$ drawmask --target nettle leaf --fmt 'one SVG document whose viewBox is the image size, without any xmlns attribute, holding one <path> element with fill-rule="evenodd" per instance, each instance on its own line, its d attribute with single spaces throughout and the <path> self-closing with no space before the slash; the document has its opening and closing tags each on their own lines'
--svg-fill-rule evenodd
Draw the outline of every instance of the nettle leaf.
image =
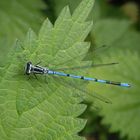
<svg viewBox="0 0 140 140">
<path fill-rule="evenodd" d="M 111 52 L 109 57 L 104 58 L 103 62 L 104 61 L 110 61 L 111 58 L 115 59 L 119 61 L 119 65 L 114 67 L 108 68 L 103 68 L 98 70 L 98 72 L 95 70 L 93 71 L 95 75 L 99 74 L 100 72 L 100 77 L 104 77 L 106 79 L 112 79 L 116 81 L 128 82 L 133 86 L 129 89 L 125 89 L 120 87 L 116 87 L 104 86 L 99 85 L 94 86 L 94 90 L 98 91 L 99 93 L 104 94 L 112 101 L 112 105 L 106 105 L 102 106 L 102 110 L 101 110 L 99 115 L 104 116 L 103 123 L 107 125 L 111 124 L 110 127 L 110 131 L 115 132 L 119 131 L 121 136 L 123 137 L 127 135 L 129 139 L 138 140 L 140 139 L 139 131 L 140 127 L 139 125 L 140 123 L 140 104 L 139 97 L 140 99 L 139 91 L 139 87 L 140 81 L 138 76 L 140 64 L 139 66 L 139 55 L 136 53 L 132 53 L 128 51 L 123 52 L 118 50 L 113 53 L 114 52 Z M 132 60 L 128 62 L 129 58 Z"/>
<path fill-rule="evenodd" d="M 93 11 L 92 9 L 90 16 L 89 14 L 89 19 L 93 19 L 94 21 L 94 23 L 99 20 L 101 19 L 108 18 L 112 18 L 110 17 L 114 18 L 114 17 L 119 19 L 122 18 L 126 19 L 126 17 L 121 8 L 115 7 L 110 4 L 109 3 L 109 2 L 102 0 L 98 1 L 95 1 L 95 5 Z M 69 5 L 71 10 L 72 10 L 73 12 L 76 7 L 82 0 L 58 0 L 60 1 L 56 0 L 48 0 L 47 3 L 50 9 L 51 15 L 52 13 L 53 18 L 56 18 L 61 10 L 65 5 Z"/>
<path fill-rule="evenodd" d="M 0 65 L 3 65 L 5 62 L 6 61 L 5 56 L 6 55 L 14 48 L 10 47 L 13 45 L 16 38 L 23 39 L 30 26 L 31 27 L 37 32 L 44 18 L 42 13 L 40 12 L 45 8 L 45 4 L 42 1 L 38 0 L 29 0 L 31 1 L 26 0 L 22 1 L 23 0 L 5 0 L 1 0 L 0 3 L 0 44 L 0 49 L 2 53 L 0 53 Z"/>
<path fill-rule="evenodd" d="M 81 80 L 74 81 L 67 78 L 61 78 L 53 76 L 46 76 L 46 81 L 44 76 L 39 74 L 37 80 L 33 75 L 29 76 L 24 75 L 24 65 L 29 61 L 35 64 L 41 61 L 41 66 L 47 66 L 50 64 L 52 68 L 56 67 L 60 68 L 59 65 L 68 67 L 78 65 L 88 64 L 90 63 L 82 60 L 85 56 L 90 46 L 90 44 L 83 41 L 91 29 L 92 27 L 92 22 L 87 22 L 85 21 L 88 15 L 92 8 L 94 1 L 92 0 L 83 0 L 79 6 L 77 7 L 72 16 L 71 15 L 68 7 L 65 7 L 53 26 L 47 18 L 43 24 L 40 30 L 38 36 L 30 29 L 25 39 L 23 42 L 19 41 L 16 42 L 16 51 L 11 60 L 11 63 L 5 67 L 0 69 L 2 73 L 0 79 L 0 135 L 1 139 L 5 140 L 14 139 L 14 140 L 18 139 L 22 140 L 23 139 L 41 139 L 54 140 L 63 139 L 74 140 L 78 140 L 85 139 L 78 136 L 77 134 L 85 125 L 86 121 L 77 117 L 86 109 L 86 105 L 81 104 L 85 95 L 81 90 L 76 89 L 71 87 L 65 84 L 72 82 L 80 87 L 85 86 L 79 81 Z M 65 79 L 65 82 L 62 81 Z"/>
<path fill-rule="evenodd" d="M 140 119 L 139 121 L 140 116 L 139 111 L 140 113 L 140 106 L 139 97 L 140 99 L 139 91 L 139 87 L 140 81 L 138 76 L 139 74 L 139 66 L 140 68 L 139 61 L 139 49 L 138 44 L 140 43 L 139 38 L 139 34 L 136 32 L 132 30 L 128 29 L 126 29 L 125 25 L 123 26 L 121 25 L 121 20 L 118 24 L 118 22 L 114 23 L 114 27 L 111 20 L 108 21 L 103 20 L 105 21 L 99 23 L 99 25 L 95 26 L 95 34 L 94 38 L 95 44 L 100 44 L 104 42 L 111 46 L 108 50 L 108 51 L 103 52 L 100 56 L 100 60 L 96 59 L 96 62 L 99 61 L 103 63 L 114 62 L 119 62 L 119 64 L 115 66 L 105 67 L 95 70 L 97 69 L 95 69 L 90 72 L 98 77 L 96 78 L 103 79 L 107 79 L 115 81 L 126 82 L 133 84 L 131 88 L 127 89 L 120 87 L 113 87 L 115 86 L 97 84 L 93 85 L 89 85 L 89 89 L 93 89 L 99 93 L 104 95 L 112 101 L 112 105 L 103 105 L 101 111 L 100 110 L 100 115 L 104 117 L 103 120 L 103 124 L 110 125 L 110 131 L 115 132 L 119 131 L 122 137 L 126 136 L 130 139 L 140 140 L 139 130 L 140 128 Z M 115 34 L 109 34 L 114 30 Z M 108 30 L 109 22 L 110 21 L 110 28 L 109 30 Z M 121 26 L 120 27 L 120 29 L 116 26 L 117 24 Z M 100 26 L 104 28 L 101 30 Z M 94 106 L 94 102 L 93 100 L 93 104 Z M 109 31 L 108 33 L 107 30 Z M 97 34 L 97 39 L 96 37 Z M 108 36 L 108 41 L 107 39 Z M 102 38 L 103 40 L 100 39 Z"/>
<path fill-rule="evenodd" d="M 58 16 L 61 10 L 64 6 L 69 5 L 71 11 L 73 12 L 74 10 L 77 6 L 82 0 L 75 0 L 77 1 L 73 0 L 58 0 L 60 1 L 56 0 L 48 0 L 47 3 L 50 8 L 51 13 L 54 19 Z M 98 3 L 99 2 L 95 1 L 94 9 L 92 9 L 89 15 L 88 19 L 91 19 L 89 20 L 93 19 L 93 15 L 94 16 L 94 20 L 96 17 L 96 20 L 99 15 L 99 8 Z M 95 20 L 93 21 L 95 22 Z"/>
<path fill-rule="evenodd" d="M 102 56 L 102 58 L 106 57 L 106 52 L 111 50 L 118 49 L 122 47 L 122 44 L 119 44 L 123 42 L 123 37 L 125 40 L 129 36 L 130 32 L 129 27 L 131 26 L 131 22 L 127 20 L 122 20 L 107 18 L 109 19 L 105 19 L 97 20 L 97 22 L 93 25 L 95 25 L 91 32 L 89 36 L 92 43 L 89 53 L 87 58 L 89 59 L 89 58 L 94 60 L 94 62 L 99 61 Z M 131 43 L 135 41 L 132 36 L 131 40 Z M 131 35 L 135 37 L 138 35 L 131 33 Z M 113 47 L 117 45 L 115 44 L 118 44 L 119 45 L 117 47 Z M 137 36 L 136 40 L 139 38 Z M 102 62 L 97 62 L 100 63 Z M 108 63 L 110 62 L 105 62 Z M 127 33 L 128 31 L 129 33 Z M 124 37 L 125 35 L 125 39 Z M 125 47 L 127 47 L 126 45 Z"/>
<path fill-rule="evenodd" d="M 78 1 L 70 0 L 71 1 L 67 0 L 58 0 L 60 1 L 54 0 L 50 0 L 52 1 L 48 2 L 48 6 L 49 4 L 54 6 L 52 7 L 54 12 L 54 15 L 57 16 L 58 16 L 61 10 L 64 6 L 69 5 L 70 8 L 72 12 L 73 12 L 76 7 L 76 5 L 77 5 L 83 0 L 76 0 Z"/>
<path fill-rule="evenodd" d="M 94 39 L 95 43 L 98 47 L 101 47 L 103 45 L 109 46 L 113 45 L 118 42 L 118 40 L 122 38 L 125 34 L 130 26 L 131 25 L 129 21 L 127 20 L 110 19 L 104 19 L 97 21 L 91 33 L 92 38 Z"/>
<path fill-rule="evenodd" d="M 45 7 L 44 3 L 38 0 L 29 0 L 31 1 L 25 0 L 26 1 L 18 0 L 13 1 L 9 0 L 6 0 L 8 1 L 1 0 L 0 3 L 0 26 L 1 24 L 0 32 L 2 35 L 6 35 L 10 37 L 15 38 L 11 35 L 17 35 L 18 38 L 19 32 L 23 37 L 24 35 L 24 33 L 27 32 L 28 28 L 29 28 L 31 23 L 32 23 L 32 27 L 36 32 L 39 28 L 38 24 L 42 22 L 43 17 L 40 10 L 44 8 L 46 8 Z"/>
</svg>

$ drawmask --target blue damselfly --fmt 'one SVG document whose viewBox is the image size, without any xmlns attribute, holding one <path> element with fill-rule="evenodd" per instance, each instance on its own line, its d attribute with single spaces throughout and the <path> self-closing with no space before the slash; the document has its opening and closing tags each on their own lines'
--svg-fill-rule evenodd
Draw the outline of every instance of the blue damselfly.
<svg viewBox="0 0 140 140">
<path fill-rule="evenodd" d="M 37 74 L 51 75 L 55 75 L 69 77 L 83 80 L 87 81 L 91 81 L 101 83 L 115 85 L 123 87 L 130 87 L 130 84 L 126 83 L 112 81 L 108 80 L 104 80 L 100 79 L 87 77 L 83 76 L 75 75 L 67 73 L 56 71 L 48 69 L 50 68 L 44 67 L 43 67 L 37 64 L 38 65 L 33 65 L 32 62 L 27 62 L 25 69 L 25 74 L 29 75 L 32 74 L 36 75 Z M 73 68 L 69 68 L 72 69 L 77 69 L 81 67 L 71 67 Z"/>
</svg>

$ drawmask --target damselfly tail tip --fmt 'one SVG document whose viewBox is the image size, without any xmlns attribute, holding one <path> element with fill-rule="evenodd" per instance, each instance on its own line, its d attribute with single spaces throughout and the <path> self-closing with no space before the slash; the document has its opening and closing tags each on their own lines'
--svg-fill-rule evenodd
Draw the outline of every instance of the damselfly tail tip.
<svg viewBox="0 0 140 140">
<path fill-rule="evenodd" d="M 131 85 L 127 83 L 121 83 L 121 86 L 126 87 L 131 87 Z"/>
</svg>

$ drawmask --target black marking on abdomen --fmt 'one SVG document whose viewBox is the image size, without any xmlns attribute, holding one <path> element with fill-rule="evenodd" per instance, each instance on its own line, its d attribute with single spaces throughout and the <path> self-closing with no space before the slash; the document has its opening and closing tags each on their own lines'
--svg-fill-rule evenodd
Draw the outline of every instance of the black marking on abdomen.
<svg viewBox="0 0 140 140">
<path fill-rule="evenodd" d="M 111 84 L 116 85 L 121 85 L 121 83 L 119 82 L 110 82 Z"/>
<path fill-rule="evenodd" d="M 95 78 L 94 81 L 97 82 L 99 80 Z"/>
<path fill-rule="evenodd" d="M 121 83 L 119 82 L 115 82 L 106 80 L 107 85 L 108 84 L 117 85 L 121 85 Z"/>
<path fill-rule="evenodd" d="M 81 76 L 81 79 L 84 79 L 84 76 Z"/>
<path fill-rule="evenodd" d="M 106 83 L 109 84 L 112 82 L 107 80 L 106 79 Z"/>
</svg>

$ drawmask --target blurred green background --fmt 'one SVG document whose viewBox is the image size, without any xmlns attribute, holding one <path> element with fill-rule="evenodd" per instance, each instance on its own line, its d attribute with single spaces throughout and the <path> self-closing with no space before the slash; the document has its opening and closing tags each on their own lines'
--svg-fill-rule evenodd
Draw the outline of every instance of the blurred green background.
<svg viewBox="0 0 140 140">
<path fill-rule="evenodd" d="M 140 4 L 138 0 L 96 0 L 95 5 L 92 11 L 89 16 L 89 20 L 93 20 L 93 28 L 91 32 L 88 36 L 86 40 L 91 42 L 91 47 L 86 59 L 89 59 L 93 61 L 93 63 L 102 63 L 119 62 L 119 64 L 114 66 L 102 67 L 93 69 L 89 71 L 89 75 L 96 75 L 96 77 L 104 79 L 111 79 L 117 81 L 122 81 L 131 83 L 132 87 L 129 89 L 124 89 L 116 87 L 94 84 L 96 85 L 88 85 L 89 90 L 92 90 L 109 98 L 112 102 L 112 104 L 107 104 L 89 99 L 85 101 L 88 105 L 88 109 L 81 117 L 88 119 L 87 125 L 80 135 L 85 136 L 89 140 L 140 140 L 140 79 L 139 75 L 140 65 L 140 19 Z M 72 13 L 73 11 L 82 0 L 23 0 L 1 0 L 0 3 L 0 66 L 4 66 L 7 61 L 8 63 L 8 58 L 4 57 L 12 51 L 16 38 L 21 39 L 25 36 L 29 28 L 32 28 L 37 33 L 44 19 L 47 17 L 54 23 L 60 12 L 65 5 L 69 5 Z"/>
</svg>

